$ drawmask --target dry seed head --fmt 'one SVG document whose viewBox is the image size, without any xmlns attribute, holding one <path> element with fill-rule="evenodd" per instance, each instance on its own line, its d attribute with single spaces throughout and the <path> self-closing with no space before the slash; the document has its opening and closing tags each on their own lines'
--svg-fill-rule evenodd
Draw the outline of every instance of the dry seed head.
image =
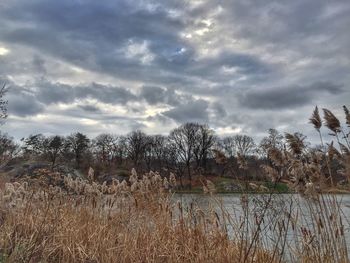
<svg viewBox="0 0 350 263">
<path fill-rule="evenodd" d="M 281 151 L 278 149 L 274 147 L 273 147 L 268 150 L 268 156 L 274 164 L 274 165 L 279 166 L 283 166 L 285 163 L 285 159 Z"/>
<path fill-rule="evenodd" d="M 215 160 L 217 164 L 226 164 L 228 162 L 227 158 L 223 152 L 217 149 L 214 149 L 213 151 L 215 156 Z"/>
<path fill-rule="evenodd" d="M 131 173 L 129 180 L 132 185 L 134 183 L 137 182 L 138 178 L 137 173 L 135 169 L 136 168 L 132 168 Z"/>
<path fill-rule="evenodd" d="M 266 187 L 267 186 L 262 185 L 260 185 L 259 188 L 260 191 L 265 191 L 266 192 L 270 190 Z"/>
<path fill-rule="evenodd" d="M 131 186 L 130 188 L 131 192 L 134 192 L 138 190 L 139 185 L 137 181 L 135 181 Z"/>
<path fill-rule="evenodd" d="M 254 190 L 260 189 L 259 188 L 259 186 L 257 184 L 253 183 L 249 183 L 249 186 Z"/>
<path fill-rule="evenodd" d="M 101 192 L 103 193 L 107 193 L 108 188 L 106 182 L 107 181 L 104 181 L 101 187 Z"/>
<path fill-rule="evenodd" d="M 300 137 L 298 133 L 291 134 L 289 133 L 285 133 L 285 137 L 288 145 L 289 150 L 293 152 L 294 154 L 299 155 L 300 155 L 305 147 L 304 140 L 304 139 L 300 134 Z"/>
<path fill-rule="evenodd" d="M 317 192 L 314 184 L 315 183 L 309 182 L 305 184 L 305 189 L 304 194 L 308 196 L 308 197 L 315 198 L 317 196 Z"/>
<path fill-rule="evenodd" d="M 6 195 L 10 194 L 8 195 L 16 194 L 15 188 L 13 184 L 9 183 L 5 183 L 5 195 Z"/>
<path fill-rule="evenodd" d="M 154 175 L 151 178 L 151 182 L 157 187 L 161 187 L 162 185 L 162 179 L 158 172 L 152 174 Z"/>
<path fill-rule="evenodd" d="M 208 191 L 209 189 L 209 193 L 211 193 L 211 194 L 216 192 L 216 189 L 215 185 L 212 181 L 208 180 L 206 180 Z"/>
<path fill-rule="evenodd" d="M 91 183 L 93 181 L 94 177 L 94 170 L 91 166 L 88 171 L 88 179 Z"/>
<path fill-rule="evenodd" d="M 203 192 L 206 194 L 210 193 L 210 192 L 207 186 L 205 185 L 203 185 Z"/>
<path fill-rule="evenodd" d="M 348 147 L 341 143 L 339 143 L 340 148 L 343 154 L 346 155 L 350 155 L 350 151 Z"/>
<path fill-rule="evenodd" d="M 171 172 L 170 173 L 169 180 L 172 187 L 175 187 L 176 185 L 177 184 L 175 175 Z"/>
<path fill-rule="evenodd" d="M 276 182 L 279 176 L 279 174 L 277 170 L 270 166 L 265 165 L 261 165 L 261 167 L 270 178 L 272 182 Z"/>
<path fill-rule="evenodd" d="M 126 191 L 125 192 L 129 190 L 129 188 L 127 183 L 124 179 L 120 185 L 122 191 Z"/>
<path fill-rule="evenodd" d="M 164 189 L 168 190 L 170 187 L 170 185 L 168 179 L 165 177 L 163 180 L 163 185 Z"/>
<path fill-rule="evenodd" d="M 340 153 L 333 145 L 333 141 L 329 144 L 328 145 L 328 155 L 331 160 L 335 157 L 338 159 L 339 158 L 341 158 L 341 154 Z"/>
<path fill-rule="evenodd" d="M 324 115 L 325 124 L 329 129 L 335 133 L 341 132 L 340 131 L 340 122 L 331 111 L 327 109 L 323 109 Z"/>
<path fill-rule="evenodd" d="M 16 189 L 22 185 L 18 182 L 14 182 L 13 184 L 12 182 L 13 187 Z"/>
<path fill-rule="evenodd" d="M 313 124 L 315 129 L 319 131 L 322 125 L 322 121 L 320 116 L 319 113 L 318 107 L 316 106 L 314 110 L 312 115 L 309 120 L 311 121 L 309 122 Z"/>
</svg>

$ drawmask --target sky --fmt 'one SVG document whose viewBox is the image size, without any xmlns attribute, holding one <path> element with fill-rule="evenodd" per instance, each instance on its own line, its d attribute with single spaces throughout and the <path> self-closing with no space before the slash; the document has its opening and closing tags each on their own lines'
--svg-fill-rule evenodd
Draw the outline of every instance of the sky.
<svg viewBox="0 0 350 263">
<path fill-rule="evenodd" d="M 186 122 L 206 123 L 220 135 L 248 134 L 258 140 L 264 136 L 269 128 L 275 128 L 282 132 L 302 132 L 313 141 L 316 135 L 308 121 L 314 107 L 328 108 L 343 120 L 342 105 L 350 106 L 350 1 L 302 0 L 289 1 L 231 0 L 166 0 L 153 1 L 143 0 L 100 1 L 92 0 L 0 0 L 0 83 L 6 83 L 9 88 L 7 96 L 9 117 L 1 129 L 18 139 L 36 133 L 65 135 L 79 131 L 92 136 L 102 133 L 124 134 L 137 129 L 150 134 L 166 134 L 172 129 Z"/>
</svg>

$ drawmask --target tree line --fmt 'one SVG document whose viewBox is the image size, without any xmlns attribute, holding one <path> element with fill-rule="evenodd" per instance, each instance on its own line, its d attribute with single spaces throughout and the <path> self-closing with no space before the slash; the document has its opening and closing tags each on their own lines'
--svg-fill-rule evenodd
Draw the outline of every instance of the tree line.
<svg viewBox="0 0 350 263">
<path fill-rule="evenodd" d="M 167 135 L 148 135 L 139 130 L 133 131 L 126 135 L 117 135 L 105 133 L 99 135 L 92 139 L 79 131 L 68 136 L 35 134 L 22 139 L 18 145 L 8 134 L 0 133 L 0 157 L 2 161 L 18 158 L 44 161 L 50 164 L 51 170 L 63 164 L 78 169 L 85 170 L 92 166 L 99 173 L 113 173 L 122 168 L 126 170 L 133 168 L 140 172 L 153 170 L 165 174 L 172 172 L 177 176 L 182 186 L 185 180 L 187 184 L 191 185 L 194 175 L 218 175 L 233 176 L 258 179 L 264 179 L 260 164 L 266 162 L 268 148 L 275 147 L 282 149 L 285 145 L 284 136 L 275 129 L 270 129 L 267 136 L 257 144 L 251 136 L 239 134 L 220 138 L 207 124 L 186 123 L 174 129 Z M 225 157 L 220 162 L 220 155 Z"/>
</svg>

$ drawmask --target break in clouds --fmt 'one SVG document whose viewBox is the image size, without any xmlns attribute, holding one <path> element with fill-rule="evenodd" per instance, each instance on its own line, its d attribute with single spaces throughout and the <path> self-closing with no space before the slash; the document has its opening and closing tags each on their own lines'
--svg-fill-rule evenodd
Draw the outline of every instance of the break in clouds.
<svg viewBox="0 0 350 263">
<path fill-rule="evenodd" d="M 235 1 L 119 1 L 69 0 L 55 1 L 33 0 L 5 0 L 0 2 L 0 82 L 8 84 L 9 118 L 2 128 L 17 138 L 33 133 L 64 134 L 81 131 L 92 136 L 102 132 L 122 134 L 138 128 L 150 134 L 165 133 L 182 123 L 191 121 L 209 124 L 219 134 L 245 133 L 259 139 L 270 127 L 285 131 L 302 131 L 312 139 L 313 134 L 308 119 L 314 106 L 327 107 L 342 117 L 341 105 L 349 105 L 350 93 L 349 85 L 350 75 L 350 1 L 251 1 L 247 0 Z"/>
</svg>

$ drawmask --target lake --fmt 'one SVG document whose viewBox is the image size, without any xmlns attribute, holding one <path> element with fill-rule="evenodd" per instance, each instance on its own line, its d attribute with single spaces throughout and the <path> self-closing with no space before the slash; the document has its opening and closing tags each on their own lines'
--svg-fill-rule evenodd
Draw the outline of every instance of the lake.
<svg viewBox="0 0 350 263">
<path fill-rule="evenodd" d="M 284 250 L 280 247 L 280 251 L 284 251 L 282 256 L 288 261 L 294 261 L 293 255 L 292 251 L 297 250 L 302 251 L 302 245 L 305 240 L 302 236 L 310 234 L 310 242 L 315 242 L 315 246 L 322 246 L 323 239 L 328 238 L 327 234 L 320 234 L 325 228 L 320 229 L 316 222 L 327 220 L 321 215 L 329 215 L 329 218 L 338 224 L 340 218 L 336 219 L 335 214 L 341 214 L 344 234 L 348 251 L 350 251 L 350 195 L 324 195 L 324 202 L 328 205 L 319 205 L 320 203 L 304 198 L 297 194 L 250 194 L 246 195 L 238 194 L 217 194 L 212 196 L 201 194 L 175 194 L 173 198 L 176 202 L 179 201 L 187 208 L 193 206 L 207 212 L 214 211 L 220 216 L 221 224 L 232 238 L 239 238 L 242 240 L 242 233 L 248 229 L 245 239 L 250 239 L 256 231 L 257 223 L 257 219 L 263 218 L 260 231 L 259 239 L 264 247 L 269 249 L 280 246 L 281 231 L 286 234 Z M 280 226 L 278 222 L 287 227 Z M 287 224 L 288 217 L 290 220 Z"/>
</svg>

